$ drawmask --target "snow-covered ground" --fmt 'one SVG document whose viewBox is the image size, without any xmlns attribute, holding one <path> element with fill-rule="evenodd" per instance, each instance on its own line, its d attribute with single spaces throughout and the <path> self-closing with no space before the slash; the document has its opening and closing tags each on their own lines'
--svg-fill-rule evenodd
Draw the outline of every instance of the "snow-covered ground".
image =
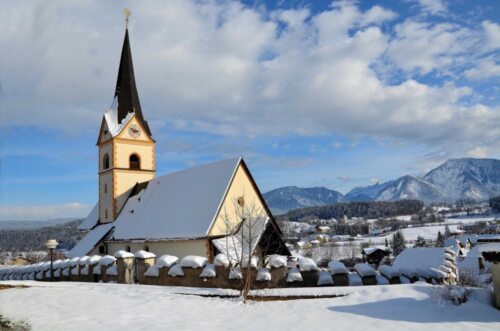
<svg viewBox="0 0 500 331">
<path fill-rule="evenodd" d="M 434 294 L 440 287 L 422 284 L 358 287 L 345 297 L 301 300 L 258 302 L 251 302 L 246 305 L 237 299 L 208 298 L 191 295 L 176 294 L 184 288 L 131 285 L 87 283 L 58 283 L 14 282 L 5 282 L 5 284 L 24 284 L 32 287 L 0 290 L 0 314 L 9 320 L 25 320 L 36 330 L 163 330 L 167 329 L 228 330 L 276 330 L 280 329 L 305 330 L 329 330 L 334 329 L 367 330 L 490 330 L 500 329 L 500 313 L 491 304 L 491 294 L 485 290 L 475 290 L 468 302 L 460 306 L 439 302 Z M 316 288 L 315 291 L 331 291 L 335 288 Z M 196 294 L 197 289 L 190 289 L 191 294 Z M 305 293 L 311 289 L 302 289 Z"/>
<path fill-rule="evenodd" d="M 444 236 L 445 230 L 445 225 L 431 225 L 433 226 L 416 227 L 406 228 L 402 229 L 403 235 L 407 241 L 412 241 L 416 240 L 418 236 L 422 236 L 425 239 L 436 240 L 439 230 Z M 374 244 L 384 244 L 386 239 L 391 242 L 393 234 L 393 232 L 384 236 L 371 236 L 363 237 L 362 240 L 366 242 L 370 242 Z M 457 227 L 456 225 L 450 225 L 449 227 L 451 231 L 456 231 Z"/>
</svg>

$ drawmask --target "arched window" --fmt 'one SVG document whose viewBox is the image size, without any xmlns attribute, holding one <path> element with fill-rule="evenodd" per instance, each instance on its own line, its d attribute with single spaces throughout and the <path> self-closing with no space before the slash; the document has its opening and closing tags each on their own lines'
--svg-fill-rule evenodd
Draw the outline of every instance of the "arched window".
<svg viewBox="0 0 500 331">
<path fill-rule="evenodd" d="M 109 156 L 106 152 L 106 154 L 104 154 L 103 161 L 103 169 L 108 169 L 109 167 Z"/>
<path fill-rule="evenodd" d="M 129 159 L 129 168 L 132 169 L 140 169 L 140 160 L 137 154 L 132 154 Z"/>
</svg>

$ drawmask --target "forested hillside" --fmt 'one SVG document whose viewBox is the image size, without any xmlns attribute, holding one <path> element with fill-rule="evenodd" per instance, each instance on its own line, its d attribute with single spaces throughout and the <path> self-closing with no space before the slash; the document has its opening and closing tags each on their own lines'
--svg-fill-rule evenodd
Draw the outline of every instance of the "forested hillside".
<svg viewBox="0 0 500 331">
<path fill-rule="evenodd" d="M 10 251 L 13 252 L 21 252 L 45 250 L 45 244 L 48 239 L 55 239 L 60 243 L 57 249 L 69 249 L 73 247 L 81 236 L 77 228 L 81 221 L 82 220 L 73 221 L 59 225 L 32 229 L 0 230 L 0 252 Z"/>
<path fill-rule="evenodd" d="M 337 218 L 345 216 L 350 217 L 361 217 L 370 218 L 387 217 L 399 215 L 414 214 L 421 210 L 424 206 L 423 202 L 416 200 L 402 200 L 393 202 L 380 201 L 362 202 L 339 203 L 332 205 L 303 208 L 290 211 L 285 214 L 277 216 L 276 219 L 280 221 L 303 221 L 316 218 L 325 219 Z"/>
</svg>

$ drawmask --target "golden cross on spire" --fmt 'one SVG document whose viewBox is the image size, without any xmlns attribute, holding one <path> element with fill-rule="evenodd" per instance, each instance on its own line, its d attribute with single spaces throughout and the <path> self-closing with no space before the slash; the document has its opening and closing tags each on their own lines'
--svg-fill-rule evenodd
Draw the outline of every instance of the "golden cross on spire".
<svg viewBox="0 0 500 331">
<path fill-rule="evenodd" d="M 126 29 L 128 29 L 128 26 L 129 18 L 131 15 L 131 11 L 127 8 L 125 8 L 123 12 L 124 12 L 126 25 Z"/>
</svg>

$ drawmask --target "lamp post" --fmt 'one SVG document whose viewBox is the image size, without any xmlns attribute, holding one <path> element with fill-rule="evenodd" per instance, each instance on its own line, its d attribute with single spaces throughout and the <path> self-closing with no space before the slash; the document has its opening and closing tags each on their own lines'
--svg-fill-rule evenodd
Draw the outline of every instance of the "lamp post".
<svg viewBox="0 0 500 331">
<path fill-rule="evenodd" d="M 49 249 L 50 253 L 50 261 L 51 281 L 52 281 L 54 277 L 53 266 L 53 250 L 57 247 L 59 243 L 54 239 L 49 239 L 46 244 L 46 247 Z"/>
</svg>

